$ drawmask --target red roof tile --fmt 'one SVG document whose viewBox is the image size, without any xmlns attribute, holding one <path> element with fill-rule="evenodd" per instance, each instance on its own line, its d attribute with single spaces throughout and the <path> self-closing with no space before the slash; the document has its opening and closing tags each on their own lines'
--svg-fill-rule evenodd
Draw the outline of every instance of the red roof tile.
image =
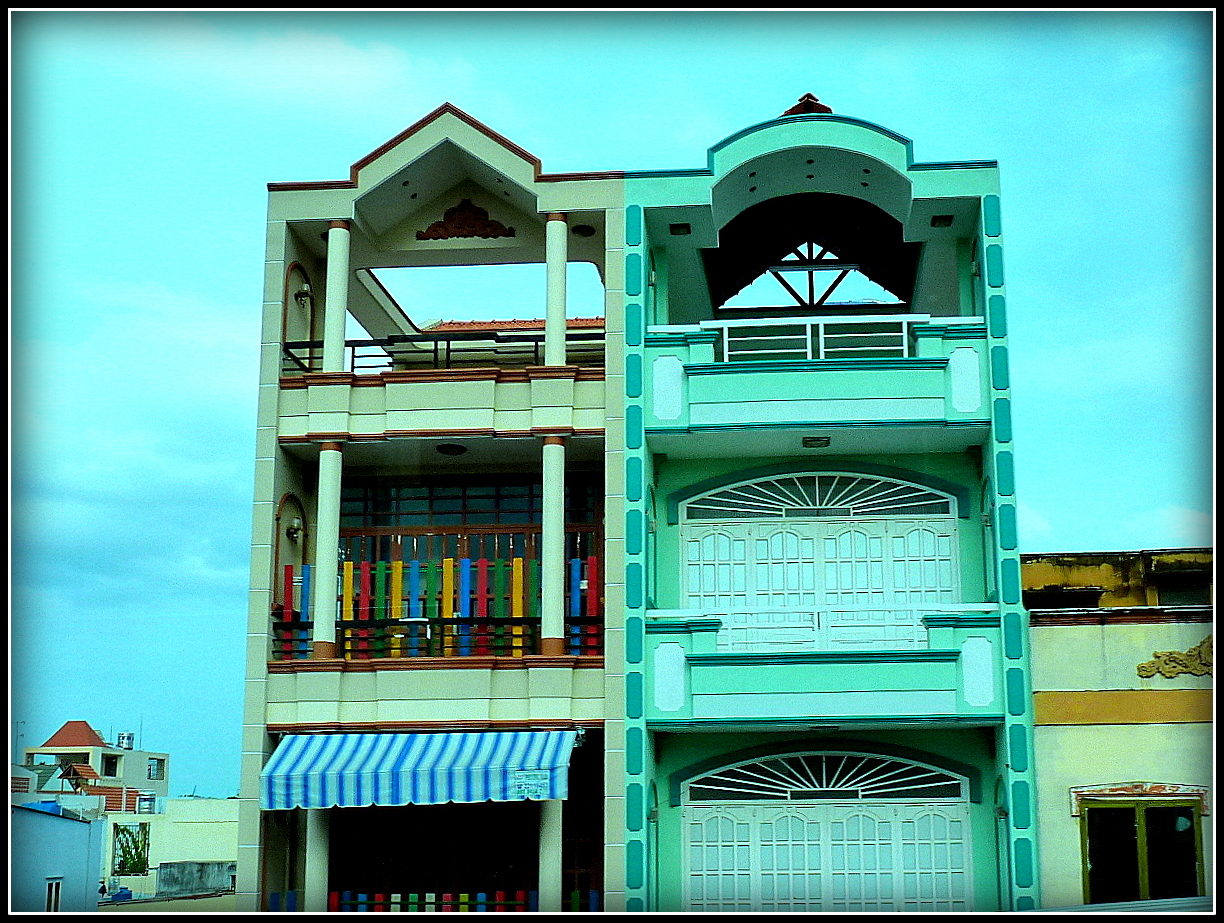
<svg viewBox="0 0 1224 923">
<path fill-rule="evenodd" d="M 66 778 L 73 776 L 80 779 L 90 780 L 99 779 L 99 774 L 88 764 L 71 764 L 64 769 L 61 777 Z"/>
<path fill-rule="evenodd" d="M 87 795 L 102 795 L 105 800 L 105 811 L 109 812 L 136 813 L 139 795 L 143 794 L 137 790 L 111 786 L 84 786 L 79 793 Z"/>
<path fill-rule="evenodd" d="M 85 721 L 68 721 L 44 743 L 42 747 L 107 747 L 106 743 L 97 732 Z"/>
</svg>

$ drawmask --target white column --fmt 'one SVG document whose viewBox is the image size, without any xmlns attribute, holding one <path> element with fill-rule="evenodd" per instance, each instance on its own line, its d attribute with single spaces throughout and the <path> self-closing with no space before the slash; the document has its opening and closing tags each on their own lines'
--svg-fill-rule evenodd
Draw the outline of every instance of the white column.
<svg viewBox="0 0 1224 923">
<path fill-rule="evenodd" d="M 328 811 L 324 809 L 306 810 L 305 861 L 303 905 L 303 911 L 322 913 L 327 911 L 328 886 L 329 882 L 329 824 Z"/>
<path fill-rule="evenodd" d="M 563 895 L 562 832 L 562 800 L 541 801 L 539 852 L 538 908 L 540 913 L 559 913 L 562 908 Z"/>
<path fill-rule="evenodd" d="M 312 574 L 312 606 L 313 636 L 312 657 L 316 659 L 327 659 L 336 657 L 335 631 L 337 575 L 338 571 L 340 500 L 342 477 L 342 443 L 326 442 L 321 445 L 318 465 L 317 518 L 315 537 L 315 562 Z"/>
<path fill-rule="evenodd" d="M 544 436 L 542 472 L 541 573 L 541 653 L 557 656 L 564 654 L 565 535 L 565 444 L 562 436 Z"/>
<path fill-rule="evenodd" d="M 547 307 L 545 323 L 545 352 L 544 365 L 566 365 L 566 275 L 568 236 L 567 216 L 563 213 L 548 213 L 546 223 L 546 287 Z"/>
<path fill-rule="evenodd" d="M 344 364 L 345 320 L 347 307 L 350 257 L 350 234 L 348 221 L 332 221 L 327 234 L 327 254 L 323 358 L 323 372 L 345 371 Z"/>
</svg>

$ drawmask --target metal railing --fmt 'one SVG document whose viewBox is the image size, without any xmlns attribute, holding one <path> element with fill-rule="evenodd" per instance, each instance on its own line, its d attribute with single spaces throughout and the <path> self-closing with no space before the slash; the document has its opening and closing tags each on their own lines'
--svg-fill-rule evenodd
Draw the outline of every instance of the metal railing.
<svg viewBox="0 0 1224 923">
<path fill-rule="evenodd" d="M 337 643 L 345 659 L 421 657 L 519 657 L 540 652 L 541 571 L 539 559 L 518 556 L 498 559 L 461 557 L 426 560 L 342 561 L 335 612 Z M 568 558 L 565 563 L 563 600 L 565 653 L 572 656 L 599 656 L 603 653 L 601 560 L 595 555 Z M 314 622 L 311 565 L 287 565 L 282 568 L 280 598 L 272 610 L 272 658 L 277 661 L 308 658 Z"/>
<path fill-rule="evenodd" d="M 486 368 L 522 368 L 542 365 L 544 361 L 544 331 L 492 331 L 451 331 L 398 335 L 383 338 L 346 340 L 344 350 L 344 370 L 356 374 L 377 374 L 394 371 Z M 571 330 L 566 333 L 566 364 L 586 367 L 602 367 L 604 363 L 604 332 L 600 330 Z M 323 342 L 319 340 L 285 341 L 282 350 L 282 376 L 293 376 L 322 371 Z"/>
<path fill-rule="evenodd" d="M 892 606 L 888 605 L 775 608 L 770 607 L 748 608 L 702 609 L 699 615 L 720 619 L 717 642 L 718 650 L 728 652 L 833 651 L 926 649 L 930 640 L 926 618 L 942 616 L 980 616 L 997 614 L 998 606 L 989 603 L 975 604 L 932 603 L 916 606 Z"/>
<path fill-rule="evenodd" d="M 901 315 L 770 318 L 701 322 L 699 328 L 718 332 L 719 338 L 715 345 L 715 359 L 720 362 L 802 361 L 848 359 L 910 358 L 915 354 L 913 328 L 929 321 L 929 316 L 905 314 Z"/>
</svg>

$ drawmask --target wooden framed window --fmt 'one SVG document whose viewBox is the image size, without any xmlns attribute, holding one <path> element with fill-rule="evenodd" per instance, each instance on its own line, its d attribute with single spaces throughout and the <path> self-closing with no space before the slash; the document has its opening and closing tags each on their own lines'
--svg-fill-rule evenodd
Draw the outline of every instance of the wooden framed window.
<svg viewBox="0 0 1224 923">
<path fill-rule="evenodd" d="M 1095 904 L 1198 896 L 1205 895 L 1200 803 L 1191 799 L 1143 799 L 1084 800 L 1081 807 L 1084 897 L 1085 904 Z"/>
</svg>

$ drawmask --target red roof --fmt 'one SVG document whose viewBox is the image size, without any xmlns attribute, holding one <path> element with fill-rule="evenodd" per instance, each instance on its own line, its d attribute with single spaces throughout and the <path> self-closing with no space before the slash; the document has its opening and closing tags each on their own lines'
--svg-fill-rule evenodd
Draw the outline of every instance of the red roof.
<svg viewBox="0 0 1224 923">
<path fill-rule="evenodd" d="M 42 747 L 106 747 L 107 745 L 98 733 L 85 721 L 68 721 L 44 743 Z"/>
<path fill-rule="evenodd" d="M 105 812 L 136 813 L 138 804 L 138 798 L 141 792 L 137 790 L 111 786 L 85 786 L 81 789 L 80 794 L 91 795 L 102 795 L 105 799 Z"/>
<path fill-rule="evenodd" d="M 503 319 L 499 320 L 477 320 L 443 321 L 423 329 L 428 332 L 448 331 L 495 330 L 543 330 L 546 322 L 542 319 Z M 592 318 L 567 318 L 567 328 L 604 329 L 605 319 L 601 317 Z"/>
<path fill-rule="evenodd" d="M 62 778 L 68 778 L 74 776 L 81 779 L 92 780 L 100 778 L 99 774 L 88 764 L 70 764 L 61 775 Z"/>
</svg>

